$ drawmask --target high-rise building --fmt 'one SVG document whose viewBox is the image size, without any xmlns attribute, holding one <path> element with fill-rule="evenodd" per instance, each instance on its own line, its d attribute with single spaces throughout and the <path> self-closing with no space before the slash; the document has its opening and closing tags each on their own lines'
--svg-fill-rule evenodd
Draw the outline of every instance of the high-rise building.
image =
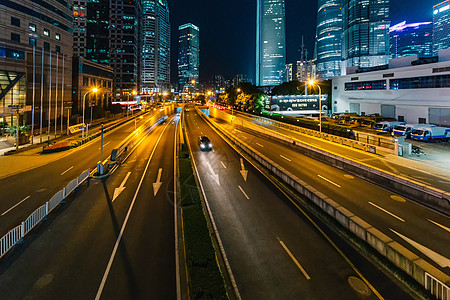
<svg viewBox="0 0 450 300">
<path fill-rule="evenodd" d="M 316 70 L 318 78 L 326 79 L 340 75 L 341 69 L 342 48 L 341 43 L 343 27 L 343 19 L 342 12 L 343 0 L 318 0 L 318 6 L 316 36 L 315 50 Z"/>
<path fill-rule="evenodd" d="M 168 91 L 170 87 L 170 29 L 169 6 L 167 0 L 141 0 L 142 10 L 141 65 L 141 89 L 143 93 L 161 92 Z"/>
<path fill-rule="evenodd" d="M 179 89 L 182 91 L 186 91 L 186 89 L 195 89 L 196 82 L 198 84 L 199 74 L 199 27 L 196 26 L 190 23 L 179 26 L 179 39 L 178 43 L 179 47 L 178 52 L 178 73 Z"/>
<path fill-rule="evenodd" d="M 110 64 L 110 31 L 109 33 L 110 25 L 110 0 L 97 0 L 95 1 L 87 1 L 86 10 L 87 19 L 86 30 L 87 31 L 85 45 L 86 52 L 84 57 L 92 61 L 103 64 Z"/>
<path fill-rule="evenodd" d="M 71 102 L 73 38 L 72 34 L 73 22 L 72 1 L 58 0 L 35 1 L 31 0 L 9 0 L 0 2 L 0 123 L 6 122 L 10 125 L 16 125 L 15 119 L 9 106 L 24 107 L 19 113 L 19 124 L 31 125 L 35 135 L 42 125 L 42 129 L 46 131 L 52 126 L 51 131 L 56 131 L 55 124 L 59 127 L 60 123 L 53 121 L 67 115 L 66 104 Z"/>
<path fill-rule="evenodd" d="M 296 79 L 301 82 L 305 82 L 316 78 L 316 70 L 315 65 L 312 60 L 299 60 L 301 61 L 297 61 L 297 68 Z"/>
<path fill-rule="evenodd" d="M 139 85 L 139 76 L 138 63 L 140 50 L 138 34 L 139 28 L 138 18 L 140 7 L 140 0 L 129 0 L 125 1 L 117 0 L 111 0 L 110 3 L 110 37 L 109 41 L 110 57 L 110 65 L 114 71 L 113 92 L 115 100 L 121 99 L 124 100 L 133 96 L 133 91 L 138 91 Z"/>
<path fill-rule="evenodd" d="M 256 63 L 256 86 L 273 86 L 278 85 L 284 82 L 284 74 L 286 61 L 285 34 L 285 4 L 284 0 L 257 0 L 257 20 Z"/>
<path fill-rule="evenodd" d="M 293 77 L 294 72 L 293 68 L 294 66 L 293 62 L 285 65 L 285 82 L 290 82 L 294 80 L 294 75 Z"/>
<path fill-rule="evenodd" d="M 397 58 L 410 55 L 429 56 L 433 56 L 433 26 L 432 22 L 411 23 L 407 25 L 405 21 L 398 24 L 391 26 L 389 30 L 390 34 L 390 53 L 392 58 Z"/>
<path fill-rule="evenodd" d="M 343 13 L 342 59 L 341 70 L 341 74 L 346 74 L 346 68 L 353 66 L 364 68 L 378 66 L 387 64 L 389 59 L 389 28 L 390 24 L 389 17 L 389 0 L 344 0 Z"/>
<path fill-rule="evenodd" d="M 444 49 L 450 48 L 450 0 L 447 0 L 433 6 L 433 37 L 434 51 L 437 52 Z"/>
</svg>

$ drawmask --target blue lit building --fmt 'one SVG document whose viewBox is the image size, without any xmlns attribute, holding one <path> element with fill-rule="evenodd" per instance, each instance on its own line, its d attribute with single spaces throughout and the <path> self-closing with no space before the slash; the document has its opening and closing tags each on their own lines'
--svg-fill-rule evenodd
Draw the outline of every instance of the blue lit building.
<svg viewBox="0 0 450 300">
<path fill-rule="evenodd" d="M 328 79 L 335 76 L 339 76 L 341 72 L 341 68 L 342 48 L 341 44 L 343 25 L 343 19 L 342 12 L 343 0 L 319 0 L 318 3 L 317 24 L 316 35 L 315 54 L 316 66 L 316 77 L 324 79 Z"/>
<path fill-rule="evenodd" d="M 359 67 L 364 68 L 385 65 L 388 63 L 389 55 L 389 28 L 390 24 L 389 17 L 389 0 L 344 0 L 343 13 L 342 59 L 341 70 L 342 75 L 346 73 L 348 67 Z"/>
<path fill-rule="evenodd" d="M 257 0 L 257 38 L 256 61 L 256 86 L 273 86 L 278 85 L 284 82 L 284 74 L 286 61 L 285 34 L 285 4 L 284 0 Z"/>
<path fill-rule="evenodd" d="M 450 0 L 446 0 L 434 6 L 433 7 L 433 37 L 434 51 L 436 52 L 440 50 L 450 48 Z"/>
<path fill-rule="evenodd" d="M 199 28 L 193 24 L 188 23 L 183 25 L 179 26 L 179 39 L 178 43 L 179 47 L 178 52 L 178 76 L 179 90 L 185 92 L 187 89 L 194 90 L 199 78 L 199 56 L 200 52 L 199 37 Z M 192 81 L 196 81 L 193 85 Z"/>
<path fill-rule="evenodd" d="M 422 57 L 425 56 L 433 56 L 433 26 L 432 22 L 426 22 L 406 24 L 406 20 L 398 24 L 391 26 L 389 30 L 390 34 L 390 51 L 392 59 L 416 54 Z"/>
</svg>

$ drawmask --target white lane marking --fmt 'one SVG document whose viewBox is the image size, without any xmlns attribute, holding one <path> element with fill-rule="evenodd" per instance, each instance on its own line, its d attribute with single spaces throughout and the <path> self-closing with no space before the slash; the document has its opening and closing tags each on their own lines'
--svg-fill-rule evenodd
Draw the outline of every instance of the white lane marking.
<svg viewBox="0 0 450 300">
<path fill-rule="evenodd" d="M 75 167 L 73 166 L 71 166 L 71 167 L 62 173 L 61 172 L 61 176 L 68 172 L 73 168 Z"/>
<path fill-rule="evenodd" d="M 279 242 L 284 249 L 296 265 L 301 271 L 307 280 L 310 280 L 311 278 L 305 270 L 300 264 L 298 261 L 287 247 L 278 237 Z"/>
<path fill-rule="evenodd" d="M 282 155 L 279 156 L 286 160 L 291 162 L 292 160 Z"/>
<path fill-rule="evenodd" d="M 223 162 L 221 161 L 222 166 L 226 169 L 227 168 Z"/>
<path fill-rule="evenodd" d="M 368 203 L 384 212 L 394 217 L 403 222 L 405 222 L 405 220 L 388 211 L 381 207 L 371 202 L 368 202 Z"/>
<path fill-rule="evenodd" d="M 212 167 L 208 162 L 205 162 L 206 165 L 209 171 L 211 177 L 217 184 L 218 185 L 220 186 L 219 175 L 215 173 L 215 172 Z"/>
<path fill-rule="evenodd" d="M 242 135 L 243 138 L 247 139 L 247 137 Z"/>
<path fill-rule="evenodd" d="M 117 251 L 124 232 L 125 228 L 127 224 L 133 208 L 138 194 L 139 192 L 145 176 L 149 167 L 151 161 L 158 145 L 165 131 L 169 124 L 168 122 L 164 129 L 161 133 L 155 145 L 149 158 L 146 166 L 138 186 L 123 223 L 115 244 L 107 266 L 100 285 L 96 295 L 95 300 L 99 300 L 102 294 L 108 276 L 110 271 Z"/>
<path fill-rule="evenodd" d="M 28 196 L 22 200 L 9 209 L 0 215 L 3 216 L 12 210 L 23 202 L 30 198 L 30 196 Z"/>
<path fill-rule="evenodd" d="M 102 146 L 105 147 L 110 143 L 112 142 L 110 141 L 108 142 L 107 143 Z M 101 150 L 101 147 L 99 147 L 98 150 Z"/>
<path fill-rule="evenodd" d="M 432 220 L 428 219 L 427 220 L 429 221 L 440 227 L 445 230 L 449 232 L 450 232 L 450 228 L 440 224 Z"/>
<path fill-rule="evenodd" d="M 390 228 L 390 230 L 396 234 L 407 242 L 414 247 L 434 261 L 442 267 L 444 268 L 446 267 L 450 267 L 450 260 L 446 257 L 439 254 L 430 249 L 399 233 Z"/>
<path fill-rule="evenodd" d="M 341 186 L 326 178 L 320 175 L 317 175 L 318 177 L 336 186 L 340 188 L 341 188 Z"/>
<path fill-rule="evenodd" d="M 256 143 L 256 145 L 261 146 L 259 147 L 264 147 L 262 144 Z"/>
<path fill-rule="evenodd" d="M 177 192 L 177 156 L 178 134 L 178 123 L 177 121 L 175 126 L 174 149 L 174 158 L 173 163 L 174 161 L 173 183 L 174 181 L 173 189 L 174 193 L 173 200 L 174 212 L 173 210 L 174 218 L 174 223 L 175 245 L 175 254 L 176 280 L 177 300 L 181 300 L 181 290 L 180 273 L 179 250 L 178 222 Z"/>
<path fill-rule="evenodd" d="M 240 190 L 246 198 L 248 201 L 250 199 L 243 189 L 242 188 L 241 186 L 238 186 Z"/>
</svg>

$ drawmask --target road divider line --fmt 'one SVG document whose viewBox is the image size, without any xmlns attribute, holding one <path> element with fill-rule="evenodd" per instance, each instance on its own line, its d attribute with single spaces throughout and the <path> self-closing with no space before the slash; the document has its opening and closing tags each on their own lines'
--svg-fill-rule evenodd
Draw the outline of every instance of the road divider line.
<svg viewBox="0 0 450 300">
<path fill-rule="evenodd" d="M 71 170 L 71 169 L 75 167 L 73 166 L 71 166 L 71 167 L 62 173 L 61 172 L 61 176 L 65 174 Z"/>
<path fill-rule="evenodd" d="M 383 208 L 371 202 L 368 202 L 368 203 L 382 211 L 386 213 L 403 222 L 405 222 L 405 220 L 399 217 Z"/>
<path fill-rule="evenodd" d="M 112 142 L 110 141 L 108 142 L 107 143 L 102 146 L 105 147 L 110 143 Z M 99 147 L 98 150 L 101 150 L 101 147 Z"/>
<path fill-rule="evenodd" d="M 320 175 L 317 175 L 318 177 L 336 186 L 340 188 L 341 188 L 341 186 L 326 178 Z"/>
<path fill-rule="evenodd" d="M 30 198 L 30 196 L 28 196 L 22 200 L 9 209 L 0 215 L 3 216 L 12 210 L 23 202 Z"/>
<path fill-rule="evenodd" d="M 125 229 L 127 224 L 133 208 L 137 197 L 148 169 L 151 161 L 158 145 L 165 131 L 169 124 L 168 122 L 164 129 L 161 133 L 153 149 L 149 158 L 146 166 L 139 183 L 123 223 L 115 244 L 109 260 L 101 282 L 95 298 L 95 300 L 100 300 L 104 287 L 110 271 L 121 240 Z"/>
<path fill-rule="evenodd" d="M 243 138 L 248 139 L 247 137 L 242 135 Z"/>
<path fill-rule="evenodd" d="M 243 194 L 246 198 L 247 200 L 251 200 L 250 199 L 243 189 L 241 188 L 243 187 L 239 186 L 238 187 Z"/>
<path fill-rule="evenodd" d="M 426 219 L 429 221 L 445 230 L 449 232 L 450 232 L 450 228 L 449 228 L 434 221 L 429 219 Z"/>
<path fill-rule="evenodd" d="M 291 162 L 292 160 L 282 155 L 279 156 L 286 160 Z"/>
<path fill-rule="evenodd" d="M 277 238 L 279 242 L 284 249 L 296 265 L 301 271 L 307 280 L 311 280 L 311 278 L 305 270 L 300 264 L 298 261 L 287 247 L 281 240 Z"/>
<path fill-rule="evenodd" d="M 223 162 L 221 161 L 222 166 L 226 169 L 227 168 Z"/>
<path fill-rule="evenodd" d="M 261 147 L 264 147 L 262 144 L 258 143 L 255 144 L 259 146 Z"/>
</svg>

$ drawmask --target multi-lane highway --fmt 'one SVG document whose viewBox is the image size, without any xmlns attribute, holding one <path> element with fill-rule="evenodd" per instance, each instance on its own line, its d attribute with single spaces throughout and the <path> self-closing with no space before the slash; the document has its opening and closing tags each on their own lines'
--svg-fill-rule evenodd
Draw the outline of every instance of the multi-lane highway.
<svg viewBox="0 0 450 300">
<path fill-rule="evenodd" d="M 291 147 L 260 137 L 254 133 L 241 131 L 235 126 L 236 122 L 232 124 L 221 122 L 229 132 L 234 132 L 237 137 L 270 159 L 298 177 L 347 209 L 407 248 L 445 272 L 449 272 L 448 267 L 450 263 L 450 248 L 446 245 L 450 244 L 450 222 L 449 218 L 404 198 L 381 187 L 350 175 L 340 170 L 301 154 Z"/>
<path fill-rule="evenodd" d="M 178 279 L 175 238 L 176 233 L 175 220 L 174 165 L 175 161 L 174 150 L 177 119 L 171 117 L 145 137 L 136 149 L 120 167 L 107 179 L 92 179 L 64 204 L 30 236 L 9 255 L 0 264 L 0 299 L 23 299 L 27 298 L 50 299 L 175 299 L 178 293 L 177 284 Z M 64 158 L 75 164 L 74 155 Z M 86 147 L 77 154 L 89 151 Z"/>
<path fill-rule="evenodd" d="M 325 299 L 338 297 L 347 299 L 370 298 L 408 299 L 410 297 L 396 286 L 382 273 L 342 243 L 334 241 L 334 236 L 328 241 L 319 226 L 315 226 L 308 218 L 300 213 L 298 209 L 257 170 L 216 134 L 192 108 L 186 115 L 186 128 L 193 151 L 193 155 L 204 190 L 205 195 L 216 223 L 224 248 L 240 293 L 243 299 L 314 299 Z M 197 145 L 197 138 L 202 135 L 207 135 L 213 143 L 213 150 L 202 152 Z"/>
</svg>

